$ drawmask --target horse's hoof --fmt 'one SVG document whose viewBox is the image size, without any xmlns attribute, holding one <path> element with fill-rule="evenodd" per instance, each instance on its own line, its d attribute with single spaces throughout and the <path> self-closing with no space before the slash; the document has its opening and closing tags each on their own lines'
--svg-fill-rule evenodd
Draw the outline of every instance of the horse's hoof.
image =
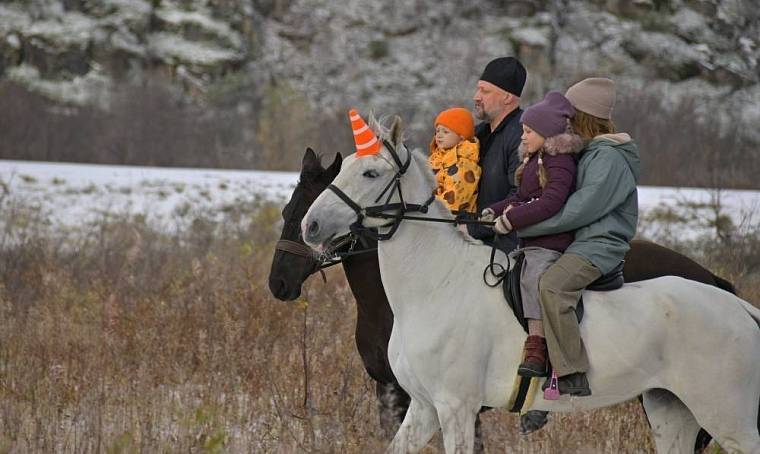
<svg viewBox="0 0 760 454">
<path fill-rule="evenodd" d="M 549 412 L 536 410 L 531 410 L 520 416 L 520 430 L 521 434 L 526 435 L 536 431 L 544 427 L 548 421 L 548 416 Z"/>
</svg>

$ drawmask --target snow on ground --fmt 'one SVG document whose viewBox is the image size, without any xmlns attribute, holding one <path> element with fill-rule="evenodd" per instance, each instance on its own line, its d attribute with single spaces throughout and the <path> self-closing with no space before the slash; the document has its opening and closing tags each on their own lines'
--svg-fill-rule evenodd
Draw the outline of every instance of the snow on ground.
<svg viewBox="0 0 760 454">
<path fill-rule="evenodd" d="M 298 179 L 297 173 L 172 168 L 31 162 L 0 160 L 0 186 L 25 205 L 40 209 L 54 226 L 71 226 L 97 220 L 107 214 L 144 215 L 147 221 L 155 225 L 173 227 L 186 212 L 220 212 L 231 205 L 249 202 L 256 197 L 277 201 L 286 201 Z"/>
<path fill-rule="evenodd" d="M 288 198 L 298 179 L 298 174 L 287 172 L 241 171 L 50 163 L 0 160 L 0 199 L 6 190 L 12 198 L 38 209 L 47 216 L 53 226 L 72 226 L 96 220 L 108 214 L 144 215 L 147 221 L 159 226 L 174 227 L 187 212 L 220 213 L 230 206 L 248 202 L 258 197 L 282 203 Z M 715 217 L 714 203 L 719 196 L 721 207 L 720 214 L 729 216 L 735 226 L 745 232 L 760 231 L 760 191 L 723 190 L 719 192 L 703 189 L 655 187 L 641 186 L 639 191 L 640 221 L 639 232 L 649 238 L 665 236 L 691 238 L 712 232 L 711 222 Z"/>
<path fill-rule="evenodd" d="M 714 237 L 716 233 L 716 224 L 722 225 L 724 234 L 732 230 L 741 234 L 757 234 L 760 230 L 760 191 L 750 190 L 715 190 L 691 188 L 640 186 L 638 190 L 639 204 L 639 215 L 638 236 L 656 240 L 678 240 L 693 239 L 706 235 Z"/>
</svg>

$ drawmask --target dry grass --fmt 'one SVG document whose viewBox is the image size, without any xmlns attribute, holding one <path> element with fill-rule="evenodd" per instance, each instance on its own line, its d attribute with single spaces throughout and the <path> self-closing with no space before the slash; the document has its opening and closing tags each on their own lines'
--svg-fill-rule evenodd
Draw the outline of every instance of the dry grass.
<svg viewBox="0 0 760 454">
<path fill-rule="evenodd" d="M 273 247 L 278 234 L 279 206 L 256 201 L 218 224 L 199 215 L 190 230 L 171 234 L 157 233 L 137 219 L 122 219 L 94 226 L 65 242 L 34 222 L 3 209 L 6 233 L 0 249 L 0 453 L 177 452 L 383 452 L 386 441 L 378 426 L 373 383 L 364 372 L 353 341 L 355 305 L 340 269 L 330 270 L 326 286 L 316 277 L 306 284 L 306 298 L 296 304 L 273 300 L 265 284 Z M 517 417 L 498 410 L 483 415 L 486 446 L 490 452 L 595 452 L 618 453 L 653 452 L 653 444 L 639 404 L 633 401 L 610 409 L 570 415 L 554 415 L 546 429 L 527 437 L 519 436 Z M 438 436 L 425 452 L 441 452 Z"/>
</svg>

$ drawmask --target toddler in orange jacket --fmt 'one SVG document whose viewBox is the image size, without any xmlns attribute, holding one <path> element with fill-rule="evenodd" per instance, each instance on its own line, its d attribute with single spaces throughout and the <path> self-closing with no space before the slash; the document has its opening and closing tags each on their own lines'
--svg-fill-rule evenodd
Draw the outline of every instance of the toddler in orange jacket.
<svg viewBox="0 0 760 454">
<path fill-rule="evenodd" d="M 430 152 L 429 161 L 434 172 L 437 184 L 435 194 L 451 211 L 472 212 L 476 211 L 477 189 L 482 170 L 478 164 L 479 158 L 479 144 L 474 132 L 474 124 L 471 112 L 466 109 L 457 107 L 442 111 L 435 120 L 435 134 L 430 144 Z"/>
</svg>

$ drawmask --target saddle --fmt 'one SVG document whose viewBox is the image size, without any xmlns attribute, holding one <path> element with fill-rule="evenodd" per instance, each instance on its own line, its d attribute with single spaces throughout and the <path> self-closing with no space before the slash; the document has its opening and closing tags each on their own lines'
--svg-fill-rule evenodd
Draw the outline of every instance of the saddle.
<svg viewBox="0 0 760 454">
<path fill-rule="evenodd" d="M 502 283 L 506 301 L 513 311 L 517 319 L 527 334 L 528 326 L 527 320 L 524 316 L 520 286 L 521 271 L 524 263 L 525 256 L 523 252 L 519 251 L 511 256 L 515 259 L 514 265 L 507 273 Z M 587 286 L 585 289 L 595 291 L 609 291 L 619 289 L 624 283 L 623 270 L 624 260 L 609 273 L 602 276 Z M 583 318 L 584 308 L 582 296 L 575 310 L 579 324 Z"/>
</svg>

